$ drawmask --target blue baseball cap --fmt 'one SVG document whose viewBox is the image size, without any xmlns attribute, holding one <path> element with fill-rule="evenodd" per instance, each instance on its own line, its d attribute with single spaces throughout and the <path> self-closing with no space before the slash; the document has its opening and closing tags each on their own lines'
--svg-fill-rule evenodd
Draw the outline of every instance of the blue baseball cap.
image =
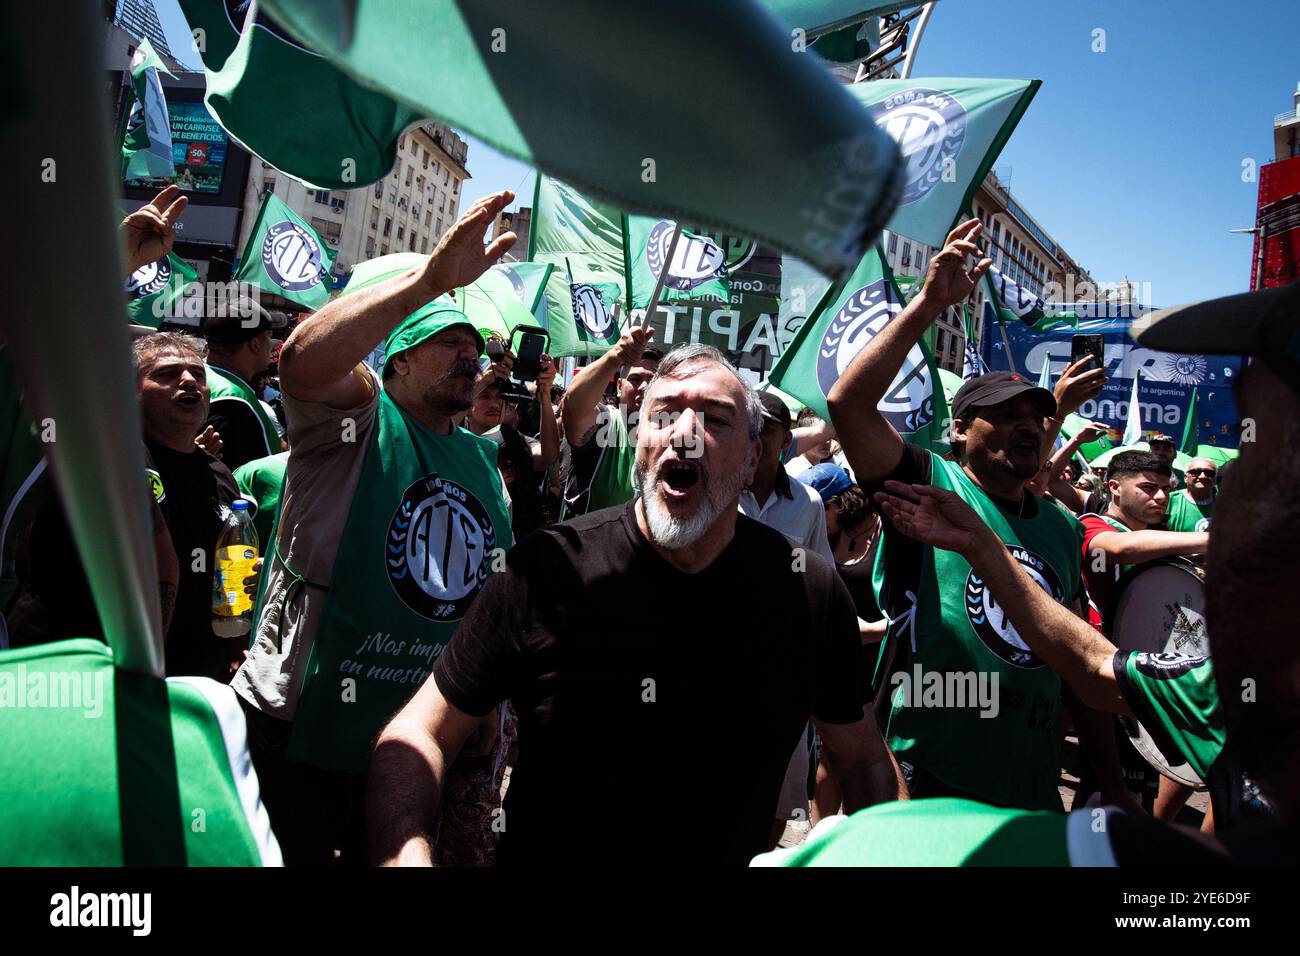
<svg viewBox="0 0 1300 956">
<path fill-rule="evenodd" d="M 831 497 L 851 487 L 853 482 L 842 468 L 830 462 L 825 462 L 811 467 L 796 476 L 800 481 L 813 487 L 819 494 L 824 504 Z"/>
</svg>

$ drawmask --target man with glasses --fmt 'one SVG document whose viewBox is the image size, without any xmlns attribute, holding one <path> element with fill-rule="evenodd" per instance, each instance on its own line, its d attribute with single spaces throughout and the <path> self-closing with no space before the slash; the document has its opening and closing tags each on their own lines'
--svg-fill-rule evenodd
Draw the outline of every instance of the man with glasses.
<svg viewBox="0 0 1300 956">
<path fill-rule="evenodd" d="M 1208 529 L 1216 495 L 1217 465 L 1209 458 L 1195 458 L 1189 464 L 1185 472 L 1186 487 L 1171 494 L 1167 518 L 1169 529 L 1176 532 L 1204 532 Z"/>
</svg>

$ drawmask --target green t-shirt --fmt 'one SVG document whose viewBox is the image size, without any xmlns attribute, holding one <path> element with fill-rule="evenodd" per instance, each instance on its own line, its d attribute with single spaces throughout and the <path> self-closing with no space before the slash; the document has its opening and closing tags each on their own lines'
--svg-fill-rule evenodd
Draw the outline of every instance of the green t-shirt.
<svg viewBox="0 0 1300 956">
<path fill-rule="evenodd" d="M 1023 643 L 997 601 L 961 555 L 927 547 L 919 551 L 920 574 L 902 588 L 912 603 L 910 612 L 891 607 L 890 641 L 901 642 L 908 661 L 889 678 L 893 686 L 887 740 L 900 760 L 917 767 L 955 789 L 991 803 L 1033 809 L 1061 809 L 1057 782 L 1060 767 L 1056 728 L 1061 680 Z M 1072 604 L 1081 588 L 1082 525 L 1062 510 L 1030 498 L 1026 516 L 991 499 L 966 474 L 960 465 L 910 446 L 909 454 L 929 455 L 929 482 L 958 494 L 989 524 L 1025 571 L 1059 603 Z M 881 595 L 885 576 L 907 571 L 884 555 L 878 559 L 876 590 Z M 889 527 L 880 551 L 900 546 L 896 531 Z M 890 591 L 892 601 L 901 591 L 896 582 Z"/>
<path fill-rule="evenodd" d="M 259 537 L 259 543 L 263 554 L 271 550 L 271 538 L 278 515 L 280 499 L 287 465 L 288 451 L 247 462 L 234 470 L 233 474 L 241 494 L 252 499 L 256 503 L 257 509 L 253 522 Z"/>
<path fill-rule="evenodd" d="M 1182 532 L 1202 532 L 1208 530 L 1214 503 L 1214 498 L 1204 505 L 1194 502 L 1186 489 L 1180 489 L 1170 497 L 1167 512 L 1168 530 Z"/>
</svg>

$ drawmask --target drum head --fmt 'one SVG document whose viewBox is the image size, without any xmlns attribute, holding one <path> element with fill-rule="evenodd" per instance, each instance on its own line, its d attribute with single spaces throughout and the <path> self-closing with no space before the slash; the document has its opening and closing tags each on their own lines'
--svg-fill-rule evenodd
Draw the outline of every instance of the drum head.
<svg viewBox="0 0 1300 956">
<path fill-rule="evenodd" d="M 1112 641 L 1121 649 L 1144 652 L 1209 657 L 1209 643 L 1205 625 L 1206 604 L 1202 570 L 1182 559 L 1166 559 L 1141 565 L 1129 570 L 1121 579 L 1112 616 Z M 1204 787 L 1201 778 L 1184 762 L 1171 763 L 1156 745 L 1147 730 L 1136 720 L 1121 719 L 1134 747 L 1163 775 L 1187 786 Z"/>
</svg>

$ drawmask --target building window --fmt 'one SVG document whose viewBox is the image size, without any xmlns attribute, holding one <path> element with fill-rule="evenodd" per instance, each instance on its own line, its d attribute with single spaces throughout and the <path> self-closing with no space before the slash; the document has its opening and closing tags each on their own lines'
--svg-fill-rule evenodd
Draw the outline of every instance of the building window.
<svg viewBox="0 0 1300 956">
<path fill-rule="evenodd" d="M 383 195 L 383 185 L 382 181 L 379 181 L 374 184 L 374 199 L 382 199 Z"/>
<path fill-rule="evenodd" d="M 425 226 L 427 227 L 431 226 L 432 222 L 432 210 L 426 210 L 425 217 Z"/>
<path fill-rule="evenodd" d="M 370 223 L 370 227 L 372 230 L 378 227 L 379 212 L 378 208 L 372 208 L 372 213 Z"/>
<path fill-rule="evenodd" d="M 396 190 L 388 190 L 387 200 L 389 204 L 396 204 Z"/>
<path fill-rule="evenodd" d="M 410 251 L 415 251 L 416 241 L 416 236 L 413 231 L 409 238 L 408 249 Z"/>
<path fill-rule="evenodd" d="M 897 252 L 898 244 L 897 234 L 893 232 L 890 232 L 888 244 L 888 249 L 887 254 L 892 257 Z"/>
<path fill-rule="evenodd" d="M 444 186 L 448 185 L 450 181 L 450 170 L 444 167 Z"/>
<path fill-rule="evenodd" d="M 438 197 L 438 210 L 441 212 L 445 211 L 445 207 L 446 197 L 444 193 L 439 192 Z"/>
<path fill-rule="evenodd" d="M 405 183 L 408 188 L 412 184 L 414 173 L 414 166 L 408 166 L 406 170 L 406 176 Z"/>
<path fill-rule="evenodd" d="M 312 216 L 311 221 L 312 228 L 331 246 L 337 246 L 341 230 L 341 224 L 334 222 L 330 222 Z"/>
<path fill-rule="evenodd" d="M 435 235 L 440 237 L 443 233 L 444 230 L 443 225 L 443 221 L 440 217 L 437 221 Z"/>
<path fill-rule="evenodd" d="M 404 238 L 405 234 L 405 226 L 399 226 L 397 230 L 397 238 L 400 242 Z"/>
<path fill-rule="evenodd" d="M 374 257 L 375 241 L 372 236 L 366 239 L 366 255 L 368 259 Z"/>
<path fill-rule="evenodd" d="M 407 198 L 404 196 L 398 200 L 397 205 L 400 210 L 406 210 L 408 207 L 408 203 Z"/>
<path fill-rule="evenodd" d="M 419 203 L 412 203 L 412 213 L 414 221 L 418 222 L 420 214 L 420 207 Z"/>
<path fill-rule="evenodd" d="M 458 193 L 460 184 L 460 180 L 458 178 L 453 184 L 453 193 Z"/>
<path fill-rule="evenodd" d="M 405 134 L 402 134 L 399 139 L 399 151 L 405 148 L 406 137 Z"/>
<path fill-rule="evenodd" d="M 392 222 L 391 217 L 385 217 L 382 235 L 386 237 L 390 235 Z"/>
<path fill-rule="evenodd" d="M 421 240 L 421 253 L 428 253 L 428 237 L 426 237 Z"/>
<path fill-rule="evenodd" d="M 911 265 L 911 254 L 912 248 L 910 240 L 903 242 L 902 253 L 900 263 L 902 266 L 907 267 Z"/>
</svg>

